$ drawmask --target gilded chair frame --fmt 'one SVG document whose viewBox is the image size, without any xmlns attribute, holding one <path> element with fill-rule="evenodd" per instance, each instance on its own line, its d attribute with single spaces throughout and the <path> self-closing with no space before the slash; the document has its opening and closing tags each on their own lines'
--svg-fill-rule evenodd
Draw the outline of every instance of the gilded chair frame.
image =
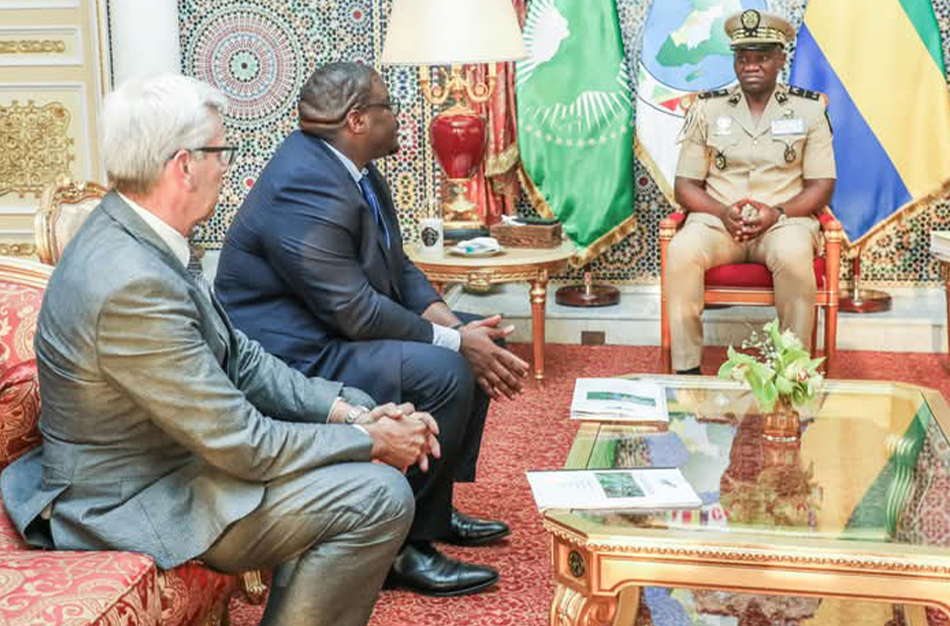
<svg viewBox="0 0 950 626">
<path fill-rule="evenodd" d="M 89 181 L 74 181 L 67 177 L 60 177 L 53 183 L 44 188 L 39 209 L 34 218 L 34 239 L 38 256 L 41 262 L 50 265 L 55 265 L 65 242 L 60 242 L 56 227 L 61 217 L 64 205 L 76 205 L 90 200 L 104 197 L 108 190 L 100 184 Z"/>
<path fill-rule="evenodd" d="M 827 374 L 831 372 L 837 349 L 836 342 L 838 315 L 840 260 L 843 235 L 841 225 L 826 206 L 819 215 L 824 243 L 825 270 L 824 285 L 817 292 L 815 301 L 816 313 L 810 340 L 810 351 L 814 357 L 817 352 L 817 331 L 821 311 L 824 311 L 824 366 Z M 678 229 L 686 219 L 682 213 L 674 213 L 661 221 L 659 234 L 661 269 L 661 343 L 663 372 L 672 373 L 671 349 L 671 337 L 667 303 L 667 257 L 669 244 Z M 714 286 L 704 288 L 704 305 L 737 306 L 775 306 L 774 291 L 770 289 Z"/>
</svg>

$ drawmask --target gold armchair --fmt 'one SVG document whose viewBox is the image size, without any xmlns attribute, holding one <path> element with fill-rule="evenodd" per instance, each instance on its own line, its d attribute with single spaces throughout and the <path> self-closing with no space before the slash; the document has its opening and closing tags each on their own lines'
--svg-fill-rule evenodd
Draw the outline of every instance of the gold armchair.
<svg viewBox="0 0 950 626">
<path fill-rule="evenodd" d="M 63 176 L 43 190 L 40 207 L 34 218 L 34 239 L 40 261 L 49 265 L 55 265 L 61 256 L 65 246 L 79 229 L 92 210 L 96 207 L 107 192 L 106 188 L 94 182 L 73 181 Z"/>
</svg>

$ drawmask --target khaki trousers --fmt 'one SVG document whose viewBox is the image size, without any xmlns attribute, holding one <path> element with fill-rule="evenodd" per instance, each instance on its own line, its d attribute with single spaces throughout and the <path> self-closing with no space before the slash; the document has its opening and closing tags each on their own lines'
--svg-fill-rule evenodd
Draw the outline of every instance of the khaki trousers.
<svg viewBox="0 0 950 626">
<path fill-rule="evenodd" d="M 708 269 L 725 264 L 750 262 L 766 264 L 772 274 L 777 312 L 782 330 L 789 328 L 807 345 L 810 340 L 815 313 L 814 306 L 817 288 L 814 275 L 813 260 L 819 241 L 819 221 L 813 217 L 789 218 L 776 224 L 755 240 L 740 243 L 731 238 L 720 218 L 704 213 L 691 213 L 683 226 L 670 243 L 667 256 L 666 295 L 671 334 L 672 365 L 675 371 L 699 367 L 703 342 L 702 313 L 703 309 L 704 275 Z"/>
</svg>

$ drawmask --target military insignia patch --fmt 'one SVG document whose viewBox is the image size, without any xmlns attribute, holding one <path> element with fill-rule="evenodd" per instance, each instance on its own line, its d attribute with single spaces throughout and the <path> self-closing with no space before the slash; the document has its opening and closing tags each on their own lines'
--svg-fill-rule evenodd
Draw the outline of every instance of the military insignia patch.
<svg viewBox="0 0 950 626">
<path fill-rule="evenodd" d="M 762 18 L 760 14 L 756 9 L 749 9 L 742 12 L 740 20 L 742 25 L 747 32 L 751 35 L 758 27 Z"/>
<path fill-rule="evenodd" d="M 726 158 L 722 151 L 718 151 L 716 155 L 714 161 L 716 166 L 719 170 L 723 170 L 726 168 L 727 164 Z"/>
<path fill-rule="evenodd" d="M 730 105 L 737 105 L 741 98 L 741 96 L 737 93 L 730 97 L 728 101 Z"/>
<path fill-rule="evenodd" d="M 777 101 L 780 105 L 784 105 L 787 101 L 788 97 L 785 93 L 781 91 L 777 91 L 775 95 L 775 97 Z"/>
<path fill-rule="evenodd" d="M 729 94 L 728 90 L 721 89 L 717 90 L 703 92 L 698 95 L 698 98 L 703 100 L 713 98 L 722 97 Z"/>
<path fill-rule="evenodd" d="M 795 161 L 796 157 L 796 152 L 792 146 L 787 146 L 784 155 L 785 160 L 787 163 L 791 163 Z"/>
<path fill-rule="evenodd" d="M 804 98 L 812 100 L 819 100 L 821 95 L 819 92 L 811 91 L 795 86 L 789 86 L 788 91 L 789 94 L 795 96 Z"/>
</svg>

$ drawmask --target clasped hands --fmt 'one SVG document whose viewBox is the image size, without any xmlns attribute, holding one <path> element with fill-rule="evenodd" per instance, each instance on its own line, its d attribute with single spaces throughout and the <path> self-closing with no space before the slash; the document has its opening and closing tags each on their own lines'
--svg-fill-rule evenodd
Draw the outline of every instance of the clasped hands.
<svg viewBox="0 0 950 626">
<path fill-rule="evenodd" d="M 492 399 L 499 399 L 502 393 L 509 398 L 514 398 L 522 389 L 523 381 L 528 371 L 528 364 L 504 348 L 496 344 L 495 340 L 509 336 L 514 330 L 514 326 L 500 326 L 501 316 L 495 315 L 490 317 L 473 321 L 460 328 L 461 340 L 460 352 L 469 362 L 472 368 L 477 382 Z"/>
<path fill-rule="evenodd" d="M 429 413 L 416 411 L 411 403 L 396 404 L 391 402 L 376 407 L 358 418 L 356 423 L 364 428 L 373 440 L 372 460 L 390 465 L 404 472 L 411 466 L 417 464 L 422 472 L 429 470 L 429 455 L 440 459 L 441 451 L 437 436 L 439 432 L 438 424 Z"/>
<path fill-rule="evenodd" d="M 763 203 L 748 198 L 744 198 L 726 207 L 721 218 L 727 230 L 734 240 L 741 242 L 749 241 L 759 236 L 775 224 L 779 217 L 780 213 L 772 207 Z"/>
</svg>

